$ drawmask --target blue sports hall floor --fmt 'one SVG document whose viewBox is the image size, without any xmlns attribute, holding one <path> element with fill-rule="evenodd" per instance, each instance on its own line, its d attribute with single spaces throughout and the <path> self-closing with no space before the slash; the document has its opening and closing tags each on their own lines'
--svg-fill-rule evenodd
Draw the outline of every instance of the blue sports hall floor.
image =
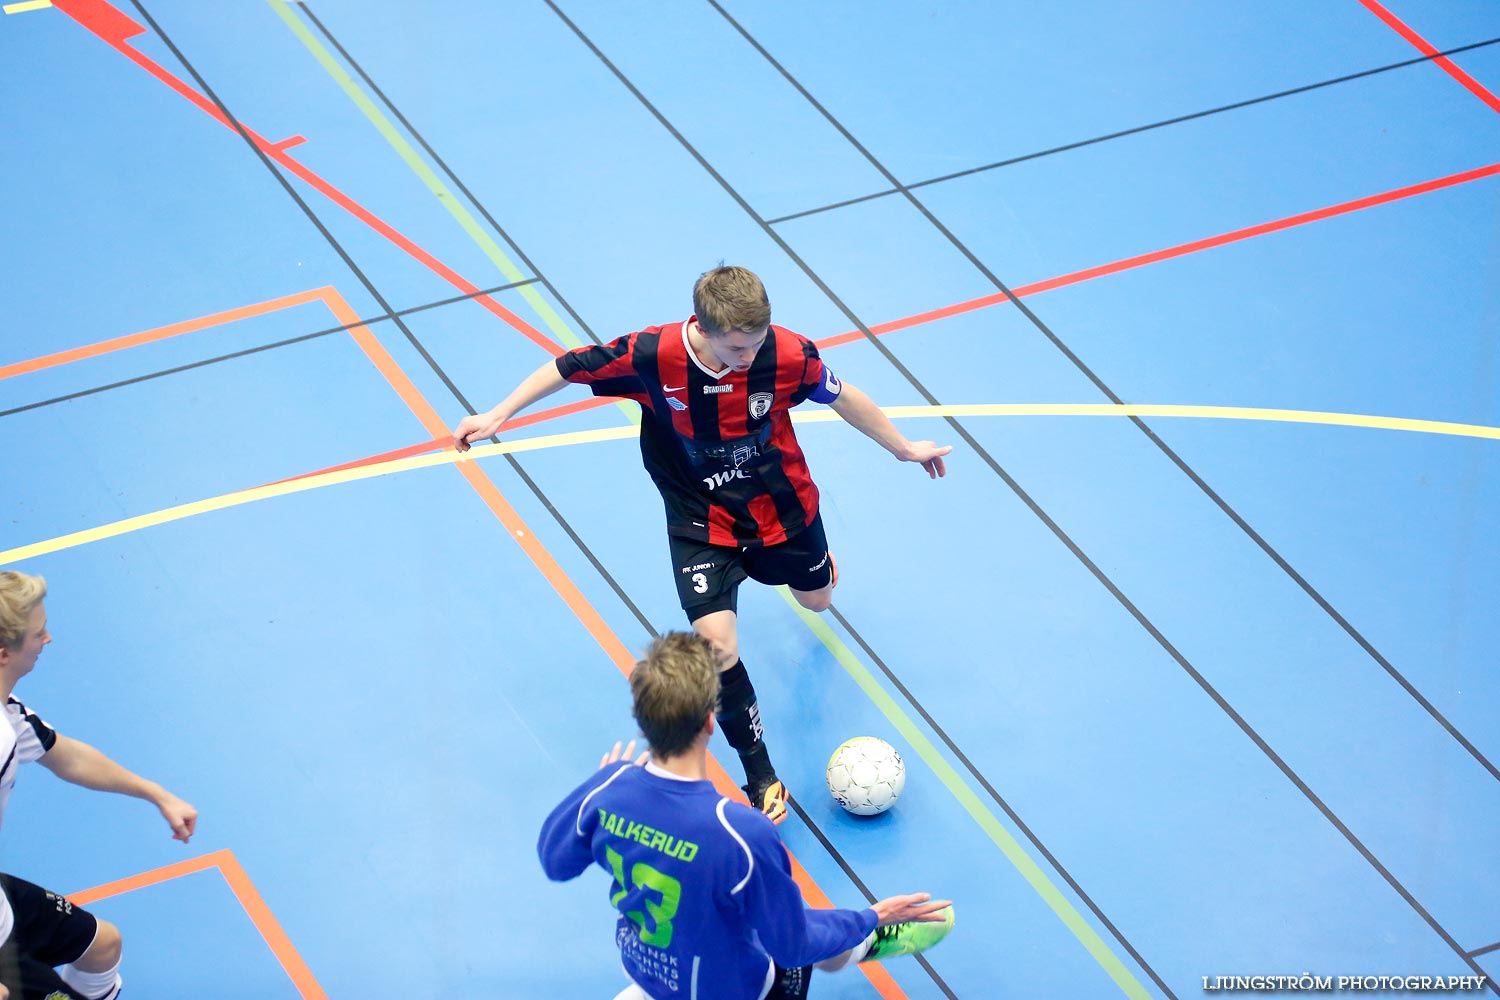
<svg viewBox="0 0 1500 1000">
<path fill-rule="evenodd" d="M 681 627 L 656 498 L 624 411 L 569 388 L 475 462 L 453 463 L 441 439 L 557 351 L 686 317 L 695 276 L 725 260 L 764 277 L 777 322 L 820 342 L 830 367 L 894 411 L 906 435 L 954 445 L 947 478 L 933 483 L 836 420 L 801 425 L 842 578 L 829 613 L 805 616 L 773 589 L 742 591 L 742 644 L 797 811 L 779 830 L 810 885 L 840 906 L 919 889 L 956 900 L 958 927 L 926 957 L 816 979 L 821 1000 L 1196 998 L 1215 976 L 1500 975 L 1500 136 L 1500 5 L 1492 0 L 811 3 L 782 0 L 312 0 L 27 0 L 5 4 L 0 363 L 0 566 L 45 575 L 54 643 L 16 693 L 56 727 L 174 789 L 201 809 L 200 834 L 183 848 L 147 805 L 24 770 L 7 811 L 0 868 L 73 894 L 122 927 L 132 998 L 610 998 L 622 985 L 603 873 L 550 885 L 533 854 L 541 817 L 632 727 L 622 670 L 655 632 Z M 903 800 L 874 821 L 845 815 L 821 787 L 831 749 L 861 733 L 889 739 L 908 761 Z"/>
</svg>

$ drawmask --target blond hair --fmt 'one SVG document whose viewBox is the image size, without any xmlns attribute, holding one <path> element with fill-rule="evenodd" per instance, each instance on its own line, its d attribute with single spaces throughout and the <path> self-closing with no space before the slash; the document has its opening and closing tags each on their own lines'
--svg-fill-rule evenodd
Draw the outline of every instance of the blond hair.
<svg viewBox="0 0 1500 1000">
<path fill-rule="evenodd" d="M 722 265 L 701 275 L 695 285 L 693 295 L 695 313 L 701 332 L 711 336 L 723 335 L 736 330 L 756 334 L 769 327 L 771 311 L 764 285 L 754 273 L 743 267 Z"/>
<path fill-rule="evenodd" d="M 643 658 L 635 664 L 630 680 L 633 697 L 633 714 L 654 755 L 659 758 L 675 757 L 688 750 L 716 707 L 719 693 L 718 658 L 709 642 L 700 636 L 685 632 L 669 632 L 654 639 Z"/>
<path fill-rule="evenodd" d="M 12 650 L 20 647 L 26 635 L 29 617 L 33 609 L 46 596 L 47 588 L 43 578 L 14 571 L 0 571 L 0 645 Z"/>
</svg>

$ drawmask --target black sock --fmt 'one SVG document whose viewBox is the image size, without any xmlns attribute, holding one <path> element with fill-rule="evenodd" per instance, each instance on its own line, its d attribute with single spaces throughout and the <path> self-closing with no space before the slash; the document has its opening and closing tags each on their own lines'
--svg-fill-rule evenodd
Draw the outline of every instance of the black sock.
<svg viewBox="0 0 1500 1000">
<path fill-rule="evenodd" d="M 729 743 L 739 754 L 748 779 L 752 784 L 758 779 L 771 777 L 775 774 L 763 737 L 764 733 L 755 692 L 742 660 L 737 660 L 734 665 L 720 674 L 720 701 L 716 718 Z"/>
</svg>

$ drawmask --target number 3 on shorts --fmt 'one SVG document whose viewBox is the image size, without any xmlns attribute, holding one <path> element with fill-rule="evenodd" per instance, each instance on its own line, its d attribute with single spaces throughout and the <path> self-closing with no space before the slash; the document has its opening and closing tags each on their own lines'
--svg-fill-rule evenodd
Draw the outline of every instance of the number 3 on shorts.
<svg viewBox="0 0 1500 1000">
<path fill-rule="evenodd" d="M 695 592 L 702 594 L 708 592 L 708 582 L 705 574 L 701 572 L 692 573 L 691 579 L 693 583 L 693 588 Z"/>
</svg>

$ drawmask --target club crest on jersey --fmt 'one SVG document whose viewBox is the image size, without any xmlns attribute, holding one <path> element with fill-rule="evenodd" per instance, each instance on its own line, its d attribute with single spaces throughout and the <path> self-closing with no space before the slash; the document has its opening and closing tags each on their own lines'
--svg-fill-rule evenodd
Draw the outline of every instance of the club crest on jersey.
<svg viewBox="0 0 1500 1000">
<path fill-rule="evenodd" d="M 774 394 L 761 392 L 751 394 L 748 401 L 749 414 L 752 419 L 759 419 L 765 417 L 770 411 L 774 398 Z"/>
</svg>

